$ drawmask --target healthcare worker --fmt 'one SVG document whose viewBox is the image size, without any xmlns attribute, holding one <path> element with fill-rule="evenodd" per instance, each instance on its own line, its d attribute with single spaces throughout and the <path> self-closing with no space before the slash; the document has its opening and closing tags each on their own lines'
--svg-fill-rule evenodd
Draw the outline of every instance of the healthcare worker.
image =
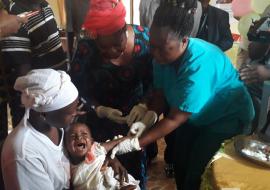
<svg viewBox="0 0 270 190">
<path fill-rule="evenodd" d="M 158 114 L 163 112 L 163 105 L 168 105 L 170 109 L 169 114 L 159 121 L 154 127 L 149 130 L 144 132 L 140 138 L 136 137 L 130 140 L 126 140 L 116 146 L 112 152 L 112 156 L 140 149 L 150 143 L 176 130 L 175 149 L 175 178 L 178 189 L 193 190 L 199 190 L 200 179 L 205 167 L 220 146 L 223 141 L 236 135 L 248 132 L 248 127 L 254 116 L 254 110 L 251 98 L 228 57 L 217 47 L 209 43 L 202 40 L 189 37 L 194 22 L 193 15 L 196 10 L 196 0 L 183 0 L 181 1 L 168 1 L 160 5 L 155 14 L 153 22 L 150 31 L 150 48 L 154 58 L 153 65 L 154 85 L 156 90 L 155 94 L 148 103 L 148 110 L 155 110 Z M 141 122 L 141 125 L 137 125 L 137 131 L 146 129 Z M 129 114 L 145 114 L 143 111 Z"/>
</svg>

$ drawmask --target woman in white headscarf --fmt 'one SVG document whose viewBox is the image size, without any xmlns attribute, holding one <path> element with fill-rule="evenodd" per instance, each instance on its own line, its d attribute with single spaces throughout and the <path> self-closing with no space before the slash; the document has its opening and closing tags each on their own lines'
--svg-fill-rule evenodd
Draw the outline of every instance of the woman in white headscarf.
<svg viewBox="0 0 270 190">
<path fill-rule="evenodd" d="M 21 189 L 34 190 L 38 189 L 57 190 L 69 189 L 70 179 L 70 166 L 69 161 L 64 154 L 63 147 L 63 143 L 64 129 L 69 126 L 77 115 L 82 113 L 78 111 L 78 93 L 77 89 L 71 81 L 69 76 L 63 71 L 58 71 L 51 69 L 39 69 L 30 71 L 27 75 L 20 77 L 16 80 L 14 88 L 22 93 L 21 97 L 21 101 L 25 108 L 25 113 L 24 117 L 17 127 L 9 134 L 4 144 L 2 153 L 1 162 L 3 177 L 6 189 L 16 190 Z M 121 165 L 119 161 L 114 159 L 109 161 L 108 165 L 112 167 L 115 173 L 119 175 L 122 182 L 128 179 L 126 169 Z"/>
<path fill-rule="evenodd" d="M 58 71 L 51 69 L 39 69 L 30 72 L 25 76 L 20 77 L 16 80 L 14 88 L 22 93 L 21 100 L 26 109 L 24 117 L 17 127 L 11 133 L 7 138 L 4 144 L 1 161 L 4 181 L 6 189 L 44 189 L 48 190 L 59 189 L 69 189 L 69 162 L 63 152 L 63 142 L 64 128 L 68 126 L 74 119 L 77 114 L 78 95 L 78 91 L 71 81 L 69 76 L 63 71 Z"/>
</svg>

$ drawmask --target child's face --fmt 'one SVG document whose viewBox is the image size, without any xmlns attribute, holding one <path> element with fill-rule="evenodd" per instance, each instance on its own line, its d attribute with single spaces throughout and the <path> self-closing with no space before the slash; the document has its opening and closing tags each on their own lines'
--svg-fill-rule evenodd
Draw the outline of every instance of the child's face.
<svg viewBox="0 0 270 190">
<path fill-rule="evenodd" d="M 84 158 L 84 157 L 86 154 L 91 148 L 92 143 L 92 139 L 91 134 L 89 129 L 86 125 L 79 123 L 77 124 L 73 124 L 69 129 L 66 135 L 66 147 L 69 154 L 73 159 Z"/>
</svg>

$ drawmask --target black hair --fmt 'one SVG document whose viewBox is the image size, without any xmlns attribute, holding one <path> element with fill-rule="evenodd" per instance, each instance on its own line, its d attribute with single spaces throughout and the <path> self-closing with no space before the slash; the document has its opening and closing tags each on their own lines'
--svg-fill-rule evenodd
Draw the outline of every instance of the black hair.
<svg viewBox="0 0 270 190">
<path fill-rule="evenodd" d="M 171 31 L 177 38 L 181 39 L 185 36 L 189 36 L 193 28 L 194 22 L 194 14 L 196 10 L 197 6 L 197 0 L 163 0 L 160 5 L 157 9 L 154 16 L 153 23 L 156 27 L 168 27 Z"/>
</svg>

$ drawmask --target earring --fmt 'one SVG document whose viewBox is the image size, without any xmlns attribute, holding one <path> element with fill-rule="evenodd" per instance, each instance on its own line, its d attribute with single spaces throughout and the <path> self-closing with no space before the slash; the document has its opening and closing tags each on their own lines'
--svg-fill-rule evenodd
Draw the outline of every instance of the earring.
<svg viewBox="0 0 270 190">
<path fill-rule="evenodd" d="M 182 41 L 183 44 L 187 43 L 188 38 L 187 40 L 187 38 L 183 38 Z"/>
</svg>

